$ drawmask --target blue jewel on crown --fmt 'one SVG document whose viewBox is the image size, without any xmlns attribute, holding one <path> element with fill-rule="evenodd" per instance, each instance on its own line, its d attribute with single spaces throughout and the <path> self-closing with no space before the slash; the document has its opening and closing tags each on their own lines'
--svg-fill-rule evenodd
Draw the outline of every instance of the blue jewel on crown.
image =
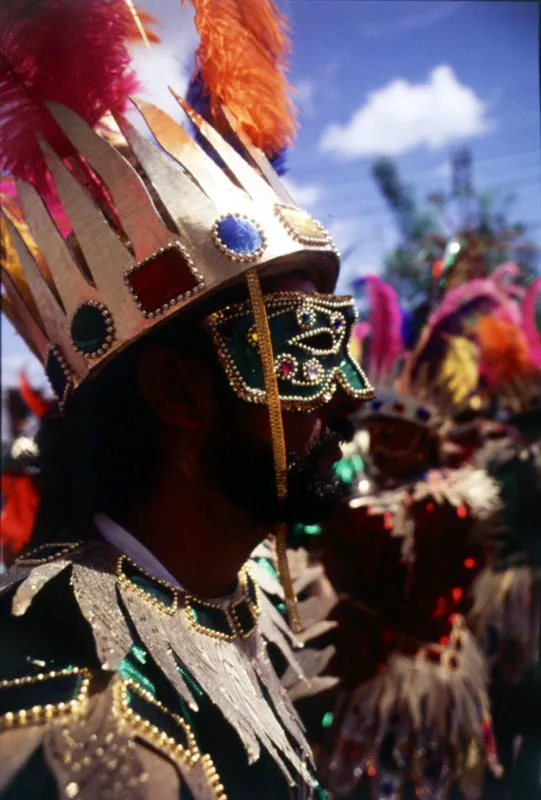
<svg viewBox="0 0 541 800">
<path fill-rule="evenodd" d="M 216 221 L 213 227 L 213 236 L 216 246 L 233 260 L 240 261 L 251 261 L 260 257 L 266 248 L 266 238 L 260 226 L 253 220 L 241 214 L 230 214 L 222 217 Z"/>
</svg>

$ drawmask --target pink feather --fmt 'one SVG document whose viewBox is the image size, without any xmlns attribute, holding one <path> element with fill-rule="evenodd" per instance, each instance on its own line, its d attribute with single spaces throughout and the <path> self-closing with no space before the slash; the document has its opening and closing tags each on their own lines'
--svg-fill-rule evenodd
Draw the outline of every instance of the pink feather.
<svg viewBox="0 0 541 800">
<path fill-rule="evenodd" d="M 541 277 L 537 277 L 525 292 L 522 304 L 522 329 L 528 343 L 530 350 L 531 361 L 538 367 L 541 367 L 541 337 L 536 325 L 536 310 L 537 298 L 541 291 Z"/>
<path fill-rule="evenodd" d="M 491 277 L 497 287 L 509 295 L 520 299 L 524 294 L 524 289 L 511 282 L 520 275 L 520 269 L 518 265 L 512 262 L 507 262 L 497 267 L 492 274 Z"/>
<path fill-rule="evenodd" d="M 0 8 L 0 169 L 16 177 L 31 181 L 40 190 L 47 191 L 45 163 L 35 135 L 40 132 L 63 158 L 74 156 L 74 151 L 45 106 L 46 101 L 53 101 L 69 106 L 94 127 L 107 110 L 124 111 L 128 96 L 138 87 L 131 68 L 127 44 L 133 32 L 133 22 L 124 0 L 35 0 L 32 4 L 26 0 L 10 0 Z"/>
<path fill-rule="evenodd" d="M 396 291 L 388 284 L 375 275 L 368 275 L 364 278 L 368 288 L 368 295 L 370 306 L 370 323 L 372 328 L 370 346 L 367 361 L 367 369 L 376 382 L 389 376 L 396 360 L 403 354 L 404 348 L 402 333 L 402 315 Z"/>
<path fill-rule="evenodd" d="M 427 322 L 426 337 L 428 339 L 432 331 L 445 319 L 456 313 L 466 304 L 478 298 L 486 297 L 495 303 L 502 320 L 516 324 L 519 320 L 520 313 L 515 304 L 503 290 L 490 278 L 471 280 L 451 290 L 445 297 L 441 304 L 430 316 Z"/>
<path fill-rule="evenodd" d="M 353 336 L 356 341 L 362 342 L 371 334 L 372 330 L 372 326 L 367 321 L 362 321 L 357 324 L 353 330 Z"/>
</svg>

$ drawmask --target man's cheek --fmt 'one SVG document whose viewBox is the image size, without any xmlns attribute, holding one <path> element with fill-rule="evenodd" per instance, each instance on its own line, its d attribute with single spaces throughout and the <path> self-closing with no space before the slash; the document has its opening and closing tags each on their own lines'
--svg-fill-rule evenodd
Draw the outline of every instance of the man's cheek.
<svg viewBox="0 0 541 800">
<path fill-rule="evenodd" d="M 284 431 L 287 451 L 297 457 L 301 457 L 307 454 L 313 447 L 321 435 L 322 427 L 322 422 L 320 417 L 314 414 L 294 412 L 287 412 L 283 413 Z"/>
</svg>

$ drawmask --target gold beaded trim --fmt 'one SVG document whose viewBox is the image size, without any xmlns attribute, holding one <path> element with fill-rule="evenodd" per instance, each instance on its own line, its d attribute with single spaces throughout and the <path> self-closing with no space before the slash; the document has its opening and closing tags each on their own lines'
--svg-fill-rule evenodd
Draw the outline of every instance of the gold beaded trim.
<svg viewBox="0 0 541 800">
<path fill-rule="evenodd" d="M 252 609 L 256 617 L 261 614 L 261 593 L 259 585 L 254 578 L 247 565 L 241 571 L 240 579 L 241 585 L 244 591 L 246 598 Z M 249 595 L 248 586 L 248 579 L 249 579 L 254 588 L 256 598 L 254 603 Z"/>
<path fill-rule="evenodd" d="M 47 350 L 44 363 L 45 370 L 47 377 L 55 396 L 57 396 L 53 385 L 47 373 L 47 366 L 50 354 L 54 356 L 63 372 L 66 379 L 66 384 L 62 397 L 58 397 L 59 407 L 62 411 L 68 398 L 68 397 L 74 386 L 74 376 L 62 351 L 58 345 L 50 345 Z"/>
<path fill-rule="evenodd" d="M 150 693 L 144 689 L 131 679 L 127 679 L 116 683 L 113 692 L 114 714 L 126 719 L 135 732 L 150 742 L 158 751 L 163 753 L 180 766 L 192 767 L 200 761 L 203 767 L 210 786 L 214 792 L 216 800 L 227 800 L 222 783 L 210 756 L 201 754 L 194 734 L 188 723 L 181 717 L 171 712 Z M 157 726 L 135 713 L 129 704 L 128 689 L 158 708 L 176 723 L 185 733 L 188 745 L 188 749 L 171 737 Z"/>
<path fill-rule="evenodd" d="M 321 223 L 314 219 L 304 210 L 294 206 L 281 204 L 275 204 L 274 209 L 275 215 L 291 237 L 296 241 L 302 244 L 313 246 L 326 246 L 331 245 L 338 256 L 339 254 L 334 245 L 333 239 Z M 320 232 L 319 236 L 304 235 L 298 231 L 287 217 L 283 213 L 283 211 L 291 211 L 302 215 L 313 224 Z"/>
<path fill-rule="evenodd" d="M 53 561 L 71 553 L 81 546 L 82 542 L 55 543 L 52 545 L 45 544 L 39 546 L 17 558 L 14 563 L 18 566 L 39 566 Z M 41 551 L 52 546 L 56 547 L 57 551 L 45 557 L 40 558 L 37 554 Z"/>
<path fill-rule="evenodd" d="M 260 224 L 248 216 L 240 213 L 228 213 L 219 217 L 214 223 L 211 231 L 213 240 L 217 248 L 226 255 L 233 261 L 239 263 L 250 263 L 260 258 L 267 246 L 267 238 L 265 233 Z M 220 223 L 230 218 L 238 218 L 247 220 L 256 227 L 261 236 L 261 244 L 258 249 L 248 254 L 241 254 L 231 249 L 224 243 L 220 237 L 219 230 Z"/>
<path fill-rule="evenodd" d="M 116 571 L 117 579 L 120 585 L 131 590 L 146 600 L 152 605 L 170 615 L 174 615 L 178 609 L 179 605 L 178 600 L 178 592 L 175 587 L 164 580 L 156 577 L 147 572 L 143 569 L 127 556 L 121 555 L 117 562 Z M 128 562 L 140 573 L 151 581 L 162 586 L 172 593 L 173 597 L 172 604 L 169 606 L 157 599 L 150 593 L 138 586 L 123 572 L 122 567 L 124 561 Z"/>
<path fill-rule="evenodd" d="M 252 602 L 248 590 L 248 570 L 246 566 L 239 573 L 239 580 L 243 593 L 241 600 L 230 603 L 227 609 L 215 603 L 201 600 L 193 596 L 187 595 L 184 598 L 183 610 L 191 627 L 198 632 L 223 641 L 234 641 L 239 636 L 244 639 L 249 638 L 255 631 L 257 618 L 261 613 L 261 598 L 259 586 L 250 574 L 250 578 L 256 594 L 256 602 Z M 232 630 L 237 632 L 229 635 L 204 626 L 198 623 L 191 602 L 210 608 L 219 610 L 227 618 Z M 254 627 L 248 634 L 244 634 L 241 626 L 235 614 L 234 608 L 238 603 L 243 601 L 247 603 L 252 613 L 254 623 Z"/>
<path fill-rule="evenodd" d="M 226 793 L 225 795 L 224 787 L 210 755 L 206 754 L 201 757 L 201 762 L 203 766 L 210 785 L 216 795 L 216 800 L 228 800 Z"/>
<path fill-rule="evenodd" d="M 243 640 L 250 638 L 254 631 L 256 623 L 256 617 L 252 605 L 249 600 L 243 598 L 230 606 L 230 611 L 231 617 L 238 635 Z M 247 607 L 252 618 L 253 627 L 245 633 L 240 619 L 237 615 L 236 609 L 240 604 L 245 604 Z"/>
<path fill-rule="evenodd" d="M 188 251 L 182 243 L 176 240 L 160 248 L 149 257 L 139 262 L 134 266 L 127 270 L 124 276 L 124 281 L 127 288 L 142 314 L 148 319 L 152 319 L 163 315 L 168 309 L 172 308 L 183 300 L 190 298 L 201 291 L 205 288 L 205 282 L 203 276 L 196 267 L 194 262 Z M 152 312 L 146 311 L 129 279 L 132 274 L 138 271 L 147 264 L 155 260 L 160 255 L 169 249 L 177 249 L 184 257 L 187 265 L 198 284 L 185 292 L 181 293 Z"/>
<path fill-rule="evenodd" d="M 100 311 L 105 323 L 107 327 L 107 335 L 104 344 L 94 351 L 89 352 L 77 346 L 71 333 L 70 338 L 74 349 L 86 358 L 91 360 L 103 355 L 109 350 L 115 338 L 115 329 L 112 316 L 108 308 L 101 302 L 92 300 L 79 304 L 72 317 L 72 323 L 78 311 L 82 308 L 89 306 L 96 308 Z"/>
<path fill-rule="evenodd" d="M 189 725 L 179 716 L 171 712 L 148 692 L 131 679 L 127 679 L 117 683 L 114 688 L 114 710 L 117 716 L 121 716 L 127 720 L 137 733 L 145 736 L 151 743 L 178 763 L 189 766 L 195 764 L 200 757 L 200 754 L 195 737 Z M 176 723 L 186 734 L 188 749 L 147 720 L 143 719 L 140 715 L 135 713 L 129 704 L 128 689 L 137 694 L 149 703 L 157 707 Z"/>
<path fill-rule="evenodd" d="M 15 712 L 7 712 L 0 716 L 0 730 L 11 727 L 19 727 L 31 724 L 35 724 L 55 717 L 78 712 L 83 709 L 88 699 L 88 690 L 92 673 L 88 669 L 72 668 L 13 679 L 0 681 L 0 689 L 16 686 L 24 686 L 33 685 L 64 676 L 80 675 L 82 679 L 77 696 L 71 700 L 54 704 L 36 705 L 28 709 L 23 708 Z"/>
<path fill-rule="evenodd" d="M 200 605 L 213 609 L 218 609 L 227 619 L 232 630 L 236 630 L 236 626 L 232 622 L 226 610 L 220 606 L 211 602 L 199 600 L 198 598 L 189 595 L 185 595 L 183 609 L 189 624 L 192 628 L 198 632 L 222 641 L 234 641 L 237 637 L 236 633 L 227 634 L 202 625 L 197 620 L 195 611 L 192 607 L 192 601 Z"/>
<path fill-rule="evenodd" d="M 210 333 L 230 385 L 238 397 L 250 403 L 266 403 L 266 395 L 263 389 L 254 389 L 246 384 L 234 360 L 221 336 L 219 328 L 222 322 L 244 316 L 251 308 L 249 302 L 245 301 L 214 312 L 207 317 L 205 324 Z M 338 385 L 350 396 L 360 400 L 371 400 L 376 396 L 374 390 L 362 368 L 352 353 L 350 343 L 348 343 L 348 357 L 366 385 L 366 389 L 352 389 L 339 367 L 334 367 L 317 393 L 311 398 L 297 396 L 280 398 L 281 406 L 288 411 L 313 411 L 331 400 Z M 354 306 L 352 298 L 348 296 L 316 294 L 308 296 L 302 292 L 276 292 L 265 297 L 265 307 L 279 309 L 274 313 L 269 314 L 269 320 L 287 311 L 298 311 L 298 301 L 302 301 L 304 311 L 310 304 L 315 308 L 319 302 L 336 309 Z M 301 341 L 309 335 L 313 335 L 313 331 L 306 331 L 294 337 L 291 341 L 309 352 L 317 355 L 317 351 Z M 289 376 L 279 376 L 283 380 L 287 380 L 297 385 L 307 387 L 313 386 L 313 382 L 297 380 Z M 282 358 L 293 359 L 291 355 L 282 353 Z M 276 360 L 276 368 L 278 369 L 280 361 L 280 355 Z M 335 339 L 335 333 L 325 328 Z M 339 345 L 345 334 L 345 327 Z M 321 353 L 327 356 L 328 350 Z"/>
</svg>

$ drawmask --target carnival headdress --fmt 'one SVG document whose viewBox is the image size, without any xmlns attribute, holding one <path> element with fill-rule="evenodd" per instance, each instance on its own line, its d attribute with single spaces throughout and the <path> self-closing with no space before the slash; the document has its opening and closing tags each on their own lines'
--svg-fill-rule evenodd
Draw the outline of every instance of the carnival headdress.
<svg viewBox="0 0 541 800">
<path fill-rule="evenodd" d="M 495 319 L 498 326 L 507 325 L 514 330 L 524 315 L 522 309 L 531 304 L 531 291 L 525 295 L 520 305 L 521 291 L 512 281 L 519 271 L 513 264 L 504 264 L 496 270 L 490 278 L 469 281 L 451 290 L 430 315 L 411 351 L 406 354 L 402 333 L 404 316 L 395 291 L 377 276 L 366 276 L 363 280 L 367 283 L 370 308 L 370 338 L 366 358 L 368 375 L 377 387 L 377 398 L 362 409 L 361 416 L 390 416 L 423 425 L 440 426 L 477 396 L 486 384 L 481 366 L 481 331 L 484 320 Z M 534 336 L 531 325 L 527 328 L 530 339 Z"/>
<path fill-rule="evenodd" d="M 134 101 L 155 140 L 144 137 L 123 114 L 135 86 L 125 45 L 136 30 L 146 29 L 132 5 L 116 0 L 90 0 L 83 4 L 57 0 L 29 9 L 27 3 L 13 3 L 0 17 L 0 133 L 0 166 L 14 177 L 21 207 L 4 215 L 10 242 L 4 237 L 2 308 L 31 350 L 38 356 L 62 405 L 79 385 L 136 340 L 172 316 L 241 279 L 247 278 L 251 323 L 244 346 L 254 345 L 262 379 L 247 399 L 268 404 L 273 441 L 278 498 L 285 498 L 287 470 L 280 401 L 307 407 L 329 400 L 338 384 L 355 397 L 368 398 L 374 393 L 347 348 L 354 317 L 343 308 L 291 296 L 280 312 L 266 308 L 259 276 L 299 268 L 310 270 L 322 292 L 334 290 L 340 258 L 328 232 L 306 212 L 297 208 L 258 143 L 272 154 L 288 143 L 295 127 L 283 72 L 285 37 L 283 20 L 272 0 L 236 0 L 230 4 L 193 1 L 201 44 L 196 57 L 211 96 L 210 109 L 228 140 L 172 90 L 204 148 L 179 124 L 150 102 Z M 304 341 L 303 364 L 275 360 L 271 335 L 272 317 L 288 315 L 289 332 L 282 342 L 289 347 Z M 322 330 L 330 334 L 330 361 L 323 364 L 316 346 L 305 341 Z M 53 205 L 60 203 L 72 230 L 66 239 L 54 219 Z M 218 347 L 232 386 L 237 391 L 239 365 L 227 366 L 225 347 Z M 57 54 L 57 31 L 70 28 L 69 48 Z M 119 133 L 114 137 L 103 126 L 104 115 L 115 120 Z M 291 395 L 289 384 L 298 379 L 306 391 Z M 249 51 L 260 60 L 256 65 L 245 60 Z M 285 560 L 285 546 L 280 548 L 279 560 Z M 261 97 L 253 88 L 262 81 Z M 214 332 L 222 320 L 213 319 Z"/>
</svg>

